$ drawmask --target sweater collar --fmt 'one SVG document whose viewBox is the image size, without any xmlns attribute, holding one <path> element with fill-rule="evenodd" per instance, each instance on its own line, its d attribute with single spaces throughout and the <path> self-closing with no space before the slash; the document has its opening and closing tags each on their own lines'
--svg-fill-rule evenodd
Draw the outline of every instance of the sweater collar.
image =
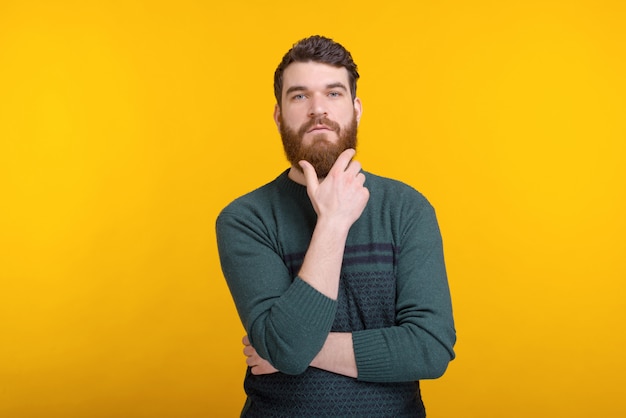
<svg viewBox="0 0 626 418">
<path fill-rule="evenodd" d="M 288 176 L 289 168 L 282 173 L 278 176 L 276 180 L 281 191 L 294 196 L 301 197 L 305 197 L 308 199 L 307 191 L 306 187 L 292 180 Z"/>
</svg>

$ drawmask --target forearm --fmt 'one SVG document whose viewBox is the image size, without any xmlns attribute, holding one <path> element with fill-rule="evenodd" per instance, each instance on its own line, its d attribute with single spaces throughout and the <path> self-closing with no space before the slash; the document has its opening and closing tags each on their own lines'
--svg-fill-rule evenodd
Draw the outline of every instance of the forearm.
<svg viewBox="0 0 626 418">
<path fill-rule="evenodd" d="M 296 279 L 291 287 L 274 303 L 270 309 L 257 316 L 255 321 L 247 328 L 251 341 L 262 357 L 267 359 L 278 369 L 287 374 L 298 374 L 303 372 L 317 354 L 323 345 L 332 325 L 336 311 L 336 302 L 317 291 L 303 281 Z"/>
<path fill-rule="evenodd" d="M 453 347 L 455 339 L 453 326 L 444 324 L 436 325 L 431 324 L 429 328 L 422 328 L 416 324 L 404 324 L 404 325 L 378 329 L 365 330 L 354 332 L 352 336 L 359 380 L 374 382 L 389 382 L 412 381 L 439 378 L 445 371 L 449 363 L 454 357 Z"/>
<path fill-rule="evenodd" d="M 350 377 L 356 378 L 358 374 L 353 347 L 352 337 L 352 333 L 339 333 L 331 332 L 328 336 L 324 345 L 318 354 L 311 363 L 311 366 L 334 373 Z"/>
<path fill-rule="evenodd" d="M 310 230 L 308 219 L 302 217 L 302 223 L 277 226 L 273 208 L 262 218 L 250 215 L 257 212 L 253 201 L 223 211 L 217 222 L 218 247 L 223 271 L 244 326 L 251 342 L 258 354 L 284 373 L 297 374 L 305 370 L 324 345 L 335 317 L 340 273 L 348 231 L 361 214 L 369 197 L 369 192 L 363 186 L 365 179 L 359 164 L 350 162 L 355 150 L 346 150 L 337 160 L 330 174 L 320 183 L 311 165 L 304 162 L 308 196 L 317 216 L 314 230 Z M 302 255 L 301 238 L 311 237 L 299 270 L 293 278 L 298 255 Z M 282 237 L 270 232 L 283 229 L 293 231 L 294 237 Z M 297 252 L 283 253 L 293 243 Z M 285 199 L 284 206 L 288 207 L 289 199 Z M 292 210 L 298 210 L 300 206 L 294 205 Z"/>
<path fill-rule="evenodd" d="M 319 291 L 333 300 L 337 299 L 339 280 L 347 236 L 352 225 L 361 215 L 369 198 L 369 191 L 364 187 L 365 177 L 360 171 L 361 167 L 359 163 L 351 160 L 355 153 L 354 149 L 347 149 L 339 156 L 328 175 L 320 182 L 311 164 L 305 161 L 300 162 L 307 188 L 307 193 L 318 217 L 316 225 L 306 254 L 299 275 L 303 280 Z"/>
<path fill-rule="evenodd" d="M 443 314 L 426 320 L 414 318 L 399 326 L 346 333 L 330 332 L 322 348 L 312 361 L 310 366 L 338 374 L 366 381 L 389 382 L 408 381 L 437 378 L 443 374 L 448 364 L 454 357 L 453 347 L 455 340 L 455 333 L 452 319 Z"/>
<path fill-rule="evenodd" d="M 337 298 L 341 268 L 349 226 L 342 225 L 330 219 L 323 218 L 319 218 L 317 223 L 308 249 L 299 272 L 299 277 L 321 293 L 335 301 Z"/>
<path fill-rule="evenodd" d="M 354 349 L 360 380 L 381 382 L 406 381 L 437 378 L 444 373 L 449 363 L 454 357 L 454 346 L 456 339 L 450 294 L 444 260 L 442 242 L 434 211 L 430 205 L 422 205 L 421 209 L 407 222 L 396 259 L 396 284 L 395 325 L 387 328 L 369 329 L 354 332 L 352 336 Z"/>
<path fill-rule="evenodd" d="M 335 316 L 337 303 L 302 280 L 291 275 L 288 267 L 278 253 L 277 249 L 278 245 L 271 245 L 269 237 L 264 235 L 265 231 L 262 222 L 241 216 L 235 208 L 231 211 L 222 212 L 216 223 L 216 231 L 221 264 L 228 285 L 243 325 L 253 344 L 260 354 L 278 368 L 288 374 L 298 374 L 305 370 L 323 345 L 330 330 Z"/>
</svg>

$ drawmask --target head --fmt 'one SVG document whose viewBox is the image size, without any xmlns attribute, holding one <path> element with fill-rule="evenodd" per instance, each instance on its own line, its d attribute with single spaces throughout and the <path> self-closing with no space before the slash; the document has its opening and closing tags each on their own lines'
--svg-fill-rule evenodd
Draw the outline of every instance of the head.
<svg viewBox="0 0 626 418">
<path fill-rule="evenodd" d="M 342 45 L 328 38 L 319 35 L 315 35 L 299 41 L 284 55 L 274 74 L 274 93 L 278 106 L 282 104 L 283 78 L 285 70 L 290 64 L 297 62 L 314 62 L 326 64 L 335 67 L 342 67 L 346 69 L 348 76 L 350 91 L 353 100 L 356 99 L 357 81 L 359 77 L 357 66 L 353 60 L 349 51 L 345 49 Z"/>
<path fill-rule="evenodd" d="M 356 148 L 357 127 L 361 114 L 361 102 L 356 96 L 356 83 L 359 76 L 356 65 L 350 54 L 344 47 L 330 39 L 319 36 L 313 36 L 299 41 L 284 56 L 275 73 L 274 86 L 277 103 L 275 108 L 274 117 L 280 132 L 287 157 L 294 169 L 301 170 L 298 164 L 299 160 L 308 160 L 314 167 L 319 177 L 325 177 L 341 152 L 348 148 Z"/>
</svg>

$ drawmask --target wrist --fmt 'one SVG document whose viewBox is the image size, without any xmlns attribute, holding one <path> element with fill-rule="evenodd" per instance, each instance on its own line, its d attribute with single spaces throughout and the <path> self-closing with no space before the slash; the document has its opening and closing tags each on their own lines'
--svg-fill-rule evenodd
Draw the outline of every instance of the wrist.
<svg viewBox="0 0 626 418">
<path fill-rule="evenodd" d="M 347 222 L 343 220 L 330 216 L 319 216 L 317 220 L 315 229 L 321 232 L 325 233 L 329 233 L 337 237 L 347 237 L 349 231 L 352 225 L 352 223 Z"/>
</svg>

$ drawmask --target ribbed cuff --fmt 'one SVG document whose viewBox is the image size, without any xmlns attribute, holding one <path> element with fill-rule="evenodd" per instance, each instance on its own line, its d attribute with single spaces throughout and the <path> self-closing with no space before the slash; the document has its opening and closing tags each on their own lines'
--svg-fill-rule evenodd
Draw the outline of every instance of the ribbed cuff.
<svg viewBox="0 0 626 418">
<path fill-rule="evenodd" d="M 284 318 L 290 318 L 293 322 L 289 325 L 301 327 L 308 332 L 329 332 L 334 320 L 337 307 L 337 302 L 323 294 L 298 277 L 296 277 L 291 285 L 283 295 L 283 300 L 287 303 L 280 303 L 278 308 L 284 311 Z"/>
<path fill-rule="evenodd" d="M 358 379 L 365 381 L 384 381 L 386 376 L 391 372 L 391 360 L 388 353 L 386 340 L 381 332 L 377 330 L 366 330 L 364 331 L 356 331 L 352 334 L 354 350 L 358 373 Z"/>
</svg>

